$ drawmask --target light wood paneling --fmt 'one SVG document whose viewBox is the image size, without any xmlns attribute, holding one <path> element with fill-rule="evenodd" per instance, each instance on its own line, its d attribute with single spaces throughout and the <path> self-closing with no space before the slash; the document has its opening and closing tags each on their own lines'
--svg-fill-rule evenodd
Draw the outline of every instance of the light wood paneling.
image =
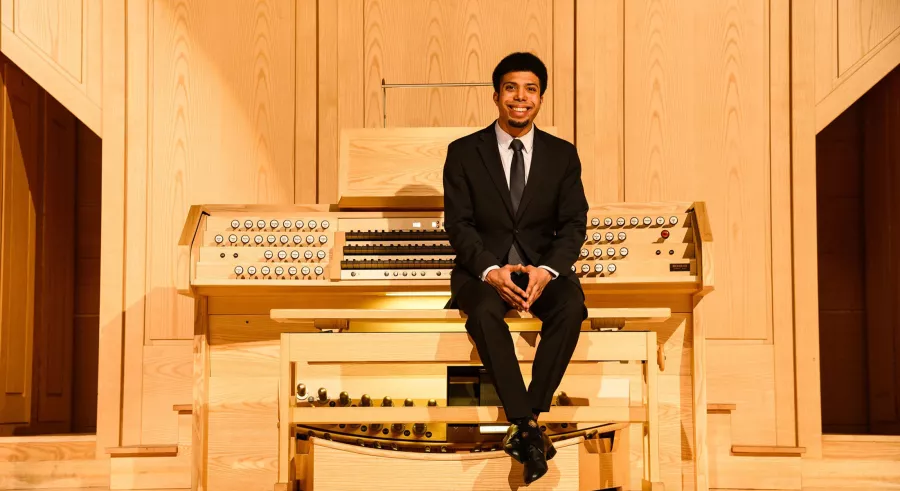
<svg viewBox="0 0 900 491">
<path fill-rule="evenodd" d="M 317 0 L 295 0 L 296 15 L 295 34 L 296 43 L 295 48 L 296 78 L 295 103 L 294 175 L 295 181 L 294 202 L 298 204 L 309 204 L 317 202 L 318 112 L 318 52 L 316 48 L 318 35 Z"/>
<path fill-rule="evenodd" d="M 380 127 L 384 124 L 381 81 L 391 84 L 469 83 L 490 82 L 494 66 L 506 55 L 515 51 L 530 51 L 539 56 L 548 68 L 550 82 L 536 124 L 553 125 L 553 61 L 554 24 L 553 0 L 526 0 L 476 1 L 410 2 L 403 0 L 365 0 L 364 24 L 365 40 L 365 127 Z M 497 110 L 492 100 L 493 87 L 464 87 L 460 88 L 391 88 L 387 90 L 386 126 L 485 126 L 497 117 Z"/>
<path fill-rule="evenodd" d="M 64 106 L 95 132 L 101 133 L 102 81 L 102 0 L 10 0 L 5 2 L 0 13 L 2 20 L 0 40 L 0 49 Z"/>
<path fill-rule="evenodd" d="M 624 0 L 599 1 L 589 0 L 579 0 L 576 5 L 577 13 L 575 24 L 577 48 L 576 99 L 576 143 L 582 165 L 582 180 L 589 203 L 617 202 L 624 201 L 624 128 L 625 121 L 624 98 L 625 93 L 624 80 L 625 5 Z"/>
<path fill-rule="evenodd" d="M 771 281 L 768 3 L 725 1 L 712 3 L 652 0 L 625 3 L 625 86 L 634 89 L 625 91 L 625 159 L 624 197 L 626 201 L 703 200 L 708 204 L 712 229 L 716 231 L 716 294 L 707 298 L 708 338 L 771 339 Z"/>
<path fill-rule="evenodd" d="M 792 195 L 793 284 L 796 382 L 797 444 L 807 449 L 806 457 L 815 458 L 821 456 L 821 437 L 822 433 L 818 321 L 817 265 L 815 134 L 815 64 L 816 0 L 795 0 L 791 6 L 791 125 L 792 157 L 791 177 Z"/>
<path fill-rule="evenodd" d="M 140 437 L 140 444 L 175 444 L 178 440 L 178 413 L 171 408 L 175 404 L 188 404 L 193 400 L 192 391 L 193 386 L 192 375 L 193 365 L 192 346 L 188 341 L 180 345 L 145 346 L 143 358 L 143 386 L 141 418 L 142 429 Z"/>
<path fill-rule="evenodd" d="M 839 75 L 843 74 L 900 27 L 900 4 L 894 0 L 837 0 L 837 28 L 838 50 L 837 54 Z"/>
<path fill-rule="evenodd" d="M 338 165 L 340 134 L 343 128 L 364 127 L 364 85 L 364 0 L 345 0 L 341 2 L 319 0 L 318 7 L 318 199 L 317 203 L 336 203 L 338 196 Z"/>
<path fill-rule="evenodd" d="M 160 0 L 152 2 L 150 53 L 150 131 L 149 188 L 147 206 L 147 240 L 133 244 L 136 249 L 146 247 L 146 286 L 146 339 L 190 339 L 192 335 L 192 305 L 188 298 L 176 296 L 175 285 L 176 246 L 183 219 L 191 204 L 217 202 L 250 203 L 294 203 L 294 130 L 290 123 L 294 117 L 294 3 L 288 0 L 239 2 L 232 8 L 222 8 L 219 1 Z"/>
<path fill-rule="evenodd" d="M 126 4 L 119 2 L 108 3 L 103 10 L 103 38 L 111 41 L 103 44 L 103 104 L 109 109 L 103 113 L 104 134 L 102 146 L 101 203 L 101 230 L 100 289 L 103 293 L 99 299 L 98 394 L 98 414 L 104 415 L 97 423 L 97 455 L 99 459 L 106 458 L 105 448 L 119 446 L 121 439 L 123 334 L 124 312 L 124 288 L 126 191 L 126 42 Z"/>
<path fill-rule="evenodd" d="M 19 1 L 15 2 L 14 12 L 18 35 L 28 41 L 74 79 L 79 80 L 82 74 L 82 61 L 83 57 L 82 46 L 84 21 L 83 17 L 84 1 L 56 0 L 31 0 L 25 2 Z"/>
<path fill-rule="evenodd" d="M 774 351 L 772 345 L 759 344 L 755 345 L 712 345 L 707 349 L 708 401 L 721 401 L 737 404 L 737 409 L 731 413 L 732 426 L 731 431 L 732 443 L 744 445 L 774 445 L 776 440 L 774 374 Z"/>
<path fill-rule="evenodd" d="M 815 2 L 815 31 L 815 78 L 816 130 L 820 131 L 871 88 L 900 62 L 900 4 L 892 0 L 825 0 Z"/>
</svg>

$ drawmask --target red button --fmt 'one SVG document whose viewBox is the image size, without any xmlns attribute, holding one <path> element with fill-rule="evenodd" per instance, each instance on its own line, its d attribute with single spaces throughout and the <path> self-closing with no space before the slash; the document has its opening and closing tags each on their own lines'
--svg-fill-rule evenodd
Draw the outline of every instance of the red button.
<svg viewBox="0 0 900 491">
<path fill-rule="evenodd" d="M 662 238 L 668 238 L 670 234 L 668 230 L 662 230 L 661 233 Z"/>
</svg>

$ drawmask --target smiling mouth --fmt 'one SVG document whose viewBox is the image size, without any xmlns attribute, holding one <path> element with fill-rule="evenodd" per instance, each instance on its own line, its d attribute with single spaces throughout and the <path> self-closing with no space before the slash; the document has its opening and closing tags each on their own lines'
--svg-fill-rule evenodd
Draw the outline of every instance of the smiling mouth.
<svg viewBox="0 0 900 491">
<path fill-rule="evenodd" d="M 529 107 L 514 107 L 510 106 L 509 108 L 512 115 L 524 115 L 529 112 L 531 108 Z"/>
</svg>

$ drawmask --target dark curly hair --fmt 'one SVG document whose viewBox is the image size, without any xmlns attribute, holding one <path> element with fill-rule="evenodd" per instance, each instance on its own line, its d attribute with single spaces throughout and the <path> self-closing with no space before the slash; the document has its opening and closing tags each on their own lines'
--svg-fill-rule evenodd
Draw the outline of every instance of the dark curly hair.
<svg viewBox="0 0 900 491">
<path fill-rule="evenodd" d="M 547 87 L 548 75 L 546 66 L 536 55 L 526 52 L 516 52 L 508 55 L 501 60 L 495 68 L 492 75 L 492 81 L 495 92 L 499 92 L 501 80 L 505 74 L 512 72 L 529 72 L 533 73 L 538 77 L 540 85 L 540 94 L 542 97 Z"/>
</svg>

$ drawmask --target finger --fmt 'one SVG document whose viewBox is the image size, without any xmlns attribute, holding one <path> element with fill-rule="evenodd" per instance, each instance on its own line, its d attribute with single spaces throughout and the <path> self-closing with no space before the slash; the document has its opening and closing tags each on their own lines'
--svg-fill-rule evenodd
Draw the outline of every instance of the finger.
<svg viewBox="0 0 900 491">
<path fill-rule="evenodd" d="M 508 288 L 512 292 L 513 292 L 524 299 L 526 298 L 524 291 L 510 279 L 508 279 L 504 286 Z"/>
<path fill-rule="evenodd" d="M 513 306 L 517 310 L 521 310 L 521 299 L 517 298 L 515 294 L 508 288 L 504 286 L 501 291 L 501 295 L 507 303 Z"/>
</svg>

